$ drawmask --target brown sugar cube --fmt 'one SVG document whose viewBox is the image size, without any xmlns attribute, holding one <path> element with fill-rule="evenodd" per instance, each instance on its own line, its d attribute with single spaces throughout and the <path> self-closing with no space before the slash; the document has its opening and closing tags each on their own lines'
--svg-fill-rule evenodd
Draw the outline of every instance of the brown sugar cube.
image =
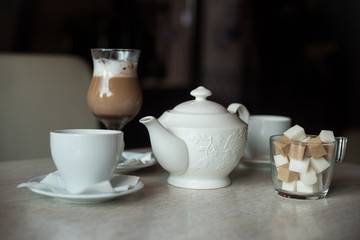
<svg viewBox="0 0 360 240">
<path fill-rule="evenodd" d="M 334 157 L 335 151 L 335 144 L 331 143 L 327 144 L 323 144 L 323 146 L 325 150 L 327 153 L 327 154 L 323 156 L 327 161 L 329 161 Z"/>
<path fill-rule="evenodd" d="M 290 158 L 298 160 L 302 160 L 304 159 L 304 155 L 306 147 L 305 143 L 297 142 L 291 143 L 288 155 L 289 157 Z"/>
<path fill-rule="evenodd" d="M 310 152 L 312 157 L 317 159 L 318 158 L 327 154 L 327 153 L 321 141 L 319 136 L 311 139 L 307 142 L 308 144 L 307 146 Z"/>
<path fill-rule="evenodd" d="M 308 147 L 306 147 L 304 155 L 304 157 L 310 158 L 312 156 L 310 151 Z"/>
<path fill-rule="evenodd" d="M 311 155 L 310 151 L 308 147 L 306 147 L 305 150 L 304 157 L 306 157 L 310 158 L 311 156 Z M 306 136 L 308 137 L 301 142 L 307 142 L 311 139 L 313 138 L 310 136 Z"/>
<path fill-rule="evenodd" d="M 284 135 L 282 137 L 277 140 L 277 142 L 283 142 L 288 143 L 292 141 L 290 138 Z"/>
<path fill-rule="evenodd" d="M 280 154 L 284 156 L 287 156 L 290 148 L 291 139 L 286 136 L 283 136 L 277 140 L 273 142 L 275 147 L 275 152 L 276 154 Z"/>
<path fill-rule="evenodd" d="M 289 164 L 284 164 L 286 165 L 281 166 L 278 168 L 278 172 L 277 179 L 278 179 L 284 182 L 288 183 L 299 179 L 299 173 L 291 171 L 288 168 Z"/>
</svg>

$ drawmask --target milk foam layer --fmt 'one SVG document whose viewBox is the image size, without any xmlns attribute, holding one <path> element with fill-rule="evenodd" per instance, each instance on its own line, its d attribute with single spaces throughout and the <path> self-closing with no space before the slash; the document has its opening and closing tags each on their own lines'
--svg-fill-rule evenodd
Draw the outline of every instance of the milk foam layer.
<svg viewBox="0 0 360 240">
<path fill-rule="evenodd" d="M 94 60 L 94 69 L 93 76 L 121 77 L 137 77 L 137 63 L 121 60 L 111 60 L 101 59 L 98 59 Z"/>
</svg>

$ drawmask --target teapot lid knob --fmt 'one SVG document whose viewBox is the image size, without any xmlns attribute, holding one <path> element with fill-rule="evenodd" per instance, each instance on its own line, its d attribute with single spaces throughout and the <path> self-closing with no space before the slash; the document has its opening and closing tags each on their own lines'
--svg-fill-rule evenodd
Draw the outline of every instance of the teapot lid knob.
<svg viewBox="0 0 360 240">
<path fill-rule="evenodd" d="M 202 86 L 199 87 L 191 91 L 190 94 L 195 97 L 195 100 L 202 101 L 206 100 L 206 98 L 212 95 L 212 92 L 204 87 Z"/>
<path fill-rule="evenodd" d="M 195 100 L 192 100 L 186 101 L 180 104 L 175 107 L 169 112 L 180 114 L 178 113 L 189 114 L 217 114 L 221 113 L 224 114 L 228 113 L 227 109 L 225 108 L 221 105 L 212 101 L 205 99 L 208 97 L 212 95 L 211 91 L 201 86 L 191 91 L 190 93 L 194 98 L 195 96 Z"/>
</svg>

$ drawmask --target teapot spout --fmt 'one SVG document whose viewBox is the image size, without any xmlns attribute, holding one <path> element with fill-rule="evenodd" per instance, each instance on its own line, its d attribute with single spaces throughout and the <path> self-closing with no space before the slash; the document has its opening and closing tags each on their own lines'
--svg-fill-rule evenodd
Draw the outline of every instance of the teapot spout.
<svg viewBox="0 0 360 240">
<path fill-rule="evenodd" d="M 173 174 L 181 174 L 185 172 L 188 168 L 189 163 L 188 150 L 186 145 L 184 141 L 179 138 L 166 129 L 157 119 L 151 116 L 143 117 L 139 122 L 145 125 L 149 133 L 150 139 L 151 144 L 153 153 L 159 163 L 164 169 Z"/>
</svg>

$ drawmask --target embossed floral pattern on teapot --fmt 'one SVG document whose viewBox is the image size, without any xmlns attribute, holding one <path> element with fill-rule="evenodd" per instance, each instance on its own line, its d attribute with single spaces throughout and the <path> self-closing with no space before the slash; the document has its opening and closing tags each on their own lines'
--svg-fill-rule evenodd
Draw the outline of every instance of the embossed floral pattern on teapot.
<svg viewBox="0 0 360 240">
<path fill-rule="evenodd" d="M 247 124 L 249 117 L 249 113 L 244 105 L 236 103 L 230 104 L 226 110 L 222 105 L 205 99 L 212 95 L 209 90 L 203 87 L 199 87 L 191 92 L 195 99 L 177 105 L 174 109 L 164 112 L 158 120 L 151 116 L 145 117 L 140 120 L 148 129 L 153 152 L 161 166 L 170 173 L 168 183 L 177 187 L 197 189 L 209 189 L 225 187 L 231 184 L 228 175 L 237 165 L 243 153 L 245 147 L 247 134 Z"/>
<path fill-rule="evenodd" d="M 245 131 L 240 130 L 236 131 L 230 131 L 229 133 L 225 132 L 224 134 L 215 133 L 215 135 L 212 135 L 207 132 L 202 133 L 198 132 L 194 134 L 190 134 L 184 137 L 185 142 L 188 142 L 188 149 L 191 149 L 195 152 L 199 152 L 202 157 L 189 163 L 189 167 L 188 170 L 200 170 L 208 168 L 212 168 L 217 171 L 225 170 L 229 164 L 228 163 L 229 159 L 234 161 L 232 165 L 237 163 L 236 158 L 243 149 L 243 142 L 246 141 L 246 136 Z"/>
</svg>

